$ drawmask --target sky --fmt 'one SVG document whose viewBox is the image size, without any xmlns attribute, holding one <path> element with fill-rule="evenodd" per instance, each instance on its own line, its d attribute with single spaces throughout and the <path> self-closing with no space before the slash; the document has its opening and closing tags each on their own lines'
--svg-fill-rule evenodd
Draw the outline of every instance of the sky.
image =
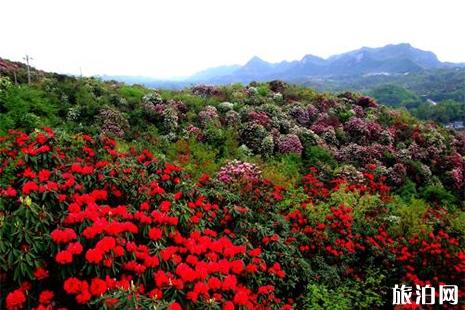
<svg viewBox="0 0 465 310">
<path fill-rule="evenodd" d="M 278 1 L 272 0 L 236 0 L 232 1 L 216 0 L 76 0 L 0 0 L 0 57 L 20 61 L 26 53 L 33 58 L 32 65 L 40 69 L 57 72 L 90 75 L 130 75 L 163 78 L 186 76 L 209 67 L 230 64 L 244 64 L 254 55 L 271 62 L 301 59 L 304 55 L 309 54 L 325 57 L 366 46 L 377 47 L 392 43 L 409 43 L 418 48 L 435 52 L 441 61 L 465 62 L 465 42 L 462 37 L 465 26 L 465 1 L 461 0 L 293 0 Z"/>
</svg>

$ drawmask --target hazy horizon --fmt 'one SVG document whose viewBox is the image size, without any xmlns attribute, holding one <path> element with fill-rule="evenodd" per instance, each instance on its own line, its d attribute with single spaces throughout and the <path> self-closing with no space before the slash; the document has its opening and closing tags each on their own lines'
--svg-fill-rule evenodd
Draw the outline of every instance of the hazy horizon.
<svg viewBox="0 0 465 310">
<path fill-rule="evenodd" d="M 70 1 L 64 2 L 48 0 L 39 2 L 22 0 L 18 1 L 6 0 L 1 7 L 5 13 L 0 21 L 0 28 L 4 29 L 0 41 L 0 57 L 18 61 L 26 54 L 33 57 L 32 65 L 40 69 L 62 73 L 79 74 L 81 68 L 84 75 L 115 75 L 144 76 L 163 79 L 190 75 L 204 69 L 221 65 L 245 64 L 253 55 L 270 62 L 299 60 L 308 53 L 323 58 L 364 47 L 379 47 L 389 44 L 408 43 L 417 48 L 434 52 L 441 61 L 456 62 L 465 62 L 465 43 L 460 40 L 465 23 L 461 15 L 465 8 L 465 3 L 456 0 L 423 2 L 416 0 L 405 2 L 399 0 L 389 1 L 314 1 L 310 2 L 286 1 L 249 2 L 242 0 L 232 2 L 207 0 L 196 2 L 178 0 L 167 2 L 141 1 Z"/>
</svg>

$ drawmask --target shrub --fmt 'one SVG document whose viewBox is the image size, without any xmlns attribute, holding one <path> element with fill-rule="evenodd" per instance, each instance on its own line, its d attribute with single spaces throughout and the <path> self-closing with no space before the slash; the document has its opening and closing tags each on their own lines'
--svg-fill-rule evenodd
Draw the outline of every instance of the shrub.
<svg viewBox="0 0 465 310">
<path fill-rule="evenodd" d="M 206 106 L 199 114 L 198 116 L 200 127 L 205 128 L 208 126 L 213 126 L 211 125 L 218 126 L 219 124 L 219 116 L 215 107 L 211 106 Z"/>
<path fill-rule="evenodd" d="M 337 163 L 335 159 L 331 153 L 326 149 L 319 146 L 312 146 L 312 145 L 305 148 L 303 152 L 303 159 L 305 166 L 310 167 L 312 166 L 317 167 L 323 167 L 327 166 L 332 167 L 336 167 Z"/>
<path fill-rule="evenodd" d="M 160 104 L 164 101 L 163 100 L 159 92 L 152 92 L 148 94 L 147 94 L 142 97 L 142 104 L 149 104 L 153 105 Z"/>
<path fill-rule="evenodd" d="M 219 170 L 217 177 L 218 180 L 224 183 L 230 184 L 231 183 L 253 183 L 258 181 L 261 177 L 261 172 L 256 165 L 247 162 L 237 161 L 239 160 L 234 160 L 229 162 Z"/>
<path fill-rule="evenodd" d="M 238 113 L 235 111 L 229 111 L 225 113 L 224 122 L 227 127 L 228 126 L 236 127 L 239 126 L 239 113 Z"/>
<path fill-rule="evenodd" d="M 266 130 L 262 125 L 255 123 L 246 123 L 244 127 L 240 131 L 240 138 L 241 142 L 251 149 L 254 153 L 259 154 L 261 150 L 263 139 L 269 134 Z"/>
<path fill-rule="evenodd" d="M 233 110 L 234 106 L 234 104 L 229 102 L 223 102 L 218 105 L 218 109 L 221 113 L 225 113 L 229 111 Z"/>
<path fill-rule="evenodd" d="M 105 107 L 100 110 L 98 117 L 102 123 L 101 127 L 101 131 L 102 135 L 111 136 L 123 138 L 129 129 L 129 124 L 127 119 L 121 112 L 116 109 L 109 107 Z"/>
<path fill-rule="evenodd" d="M 290 153 L 294 153 L 300 155 L 301 155 L 303 148 L 303 147 L 298 136 L 294 134 L 286 134 L 288 135 L 283 135 L 279 138 L 277 147 L 279 152 L 285 154 Z"/>
<path fill-rule="evenodd" d="M 295 107 L 292 107 L 289 113 L 290 115 L 299 125 L 304 126 L 308 125 L 310 118 L 308 110 L 307 110 L 302 107 L 298 106 L 293 106 Z"/>
</svg>

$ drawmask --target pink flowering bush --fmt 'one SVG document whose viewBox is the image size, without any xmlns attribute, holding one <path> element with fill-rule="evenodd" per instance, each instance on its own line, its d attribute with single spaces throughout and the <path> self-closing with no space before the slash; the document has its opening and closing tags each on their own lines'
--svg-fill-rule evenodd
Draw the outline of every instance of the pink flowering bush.
<svg viewBox="0 0 465 310">
<path fill-rule="evenodd" d="M 210 125 L 218 125 L 219 121 L 219 117 L 218 112 L 216 108 L 212 106 L 207 106 L 200 112 L 199 113 L 198 118 L 200 126 L 204 128 L 205 128 Z"/>
<path fill-rule="evenodd" d="M 221 182 L 229 184 L 234 183 L 251 182 L 255 182 L 261 179 L 261 172 L 255 164 L 250 163 L 237 160 L 234 160 L 229 162 L 218 171 L 217 179 Z"/>
</svg>

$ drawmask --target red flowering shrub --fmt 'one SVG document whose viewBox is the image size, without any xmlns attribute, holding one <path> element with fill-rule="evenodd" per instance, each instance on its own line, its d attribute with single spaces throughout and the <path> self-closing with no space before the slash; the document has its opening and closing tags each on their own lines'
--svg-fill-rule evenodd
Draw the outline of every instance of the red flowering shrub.
<svg viewBox="0 0 465 310">
<path fill-rule="evenodd" d="M 421 219 L 423 226 L 413 234 L 402 233 L 401 218 L 396 217 L 395 197 L 376 165 L 370 164 L 361 172 L 357 182 L 342 175 L 334 179 L 322 177 L 316 168 L 312 168 L 296 189 L 285 189 L 261 178 L 256 180 L 252 186 L 232 186 L 205 175 L 197 182 L 190 181 L 179 166 L 158 160 L 147 150 L 139 152 L 133 149 L 126 153 L 117 152 L 115 141 L 109 139 L 97 140 L 85 135 L 56 138 L 52 130 L 47 129 L 28 135 L 14 130 L 0 140 L 0 279 L 1 301 L 7 309 L 103 307 L 115 309 L 151 308 L 155 305 L 166 309 L 278 309 L 303 308 L 308 284 L 323 285 L 330 288 L 349 281 L 363 287 L 376 270 L 379 277 L 375 294 L 383 297 L 384 303 L 371 302 L 370 306 L 387 306 L 391 300 L 387 293 L 395 284 L 436 284 L 443 283 L 460 285 L 462 295 L 465 276 L 464 236 L 452 225 L 446 209 L 426 208 Z"/>
<path fill-rule="evenodd" d="M 1 257 L 6 259 L 2 273 L 2 292 L 8 309 L 21 309 L 29 296 L 43 307 L 48 305 L 74 307 L 79 304 L 106 303 L 118 307 L 124 301 L 105 297 L 128 289 L 134 294 L 151 298 L 174 309 L 191 305 L 202 308 L 211 303 L 226 307 L 268 308 L 272 305 L 282 305 L 288 302 L 275 296 L 275 289 L 262 289 L 263 284 L 273 288 L 275 277 L 286 277 L 277 264 L 268 265 L 247 240 L 240 239 L 219 224 L 224 218 L 218 217 L 224 212 L 216 203 L 212 203 L 195 188 L 177 166 L 159 161 L 149 152 L 121 154 L 116 151 L 112 140 L 96 141 L 87 136 L 76 136 L 65 142 L 55 140 L 51 129 L 42 133 L 27 135 L 13 131 L 2 141 L 0 156 L 3 171 L 9 171 L 0 177 L 0 199 L 3 206 L 2 249 Z M 25 280 L 32 282 L 30 288 L 14 290 L 15 284 Z"/>
</svg>

